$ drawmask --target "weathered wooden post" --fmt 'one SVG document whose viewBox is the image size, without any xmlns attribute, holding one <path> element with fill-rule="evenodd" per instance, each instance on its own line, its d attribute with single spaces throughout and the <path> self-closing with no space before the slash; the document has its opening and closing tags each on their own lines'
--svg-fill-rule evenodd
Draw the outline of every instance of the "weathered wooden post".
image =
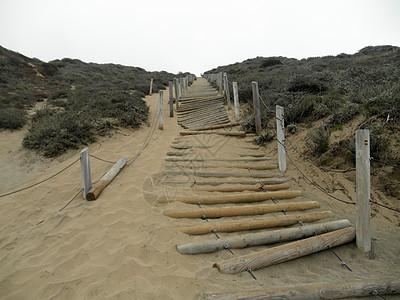
<svg viewBox="0 0 400 300">
<path fill-rule="evenodd" d="M 173 85 L 172 81 L 169 81 L 169 101 L 170 113 L 170 117 L 174 117 L 173 106 Z"/>
<path fill-rule="evenodd" d="M 174 79 L 175 83 L 175 96 L 176 106 L 176 110 L 178 110 L 179 106 L 179 82 L 178 78 L 176 78 Z"/>
<path fill-rule="evenodd" d="M 163 130 L 163 91 L 159 91 L 159 112 L 158 110 L 159 116 L 158 115 L 159 122 L 159 129 L 162 130 Z"/>
<path fill-rule="evenodd" d="M 225 73 L 223 74 L 224 84 L 224 88 L 227 104 L 228 109 L 231 109 L 230 92 L 229 86 L 229 82 L 227 76 L 227 74 Z"/>
<path fill-rule="evenodd" d="M 258 86 L 258 82 L 253 81 L 252 84 L 253 104 L 254 110 L 255 124 L 256 130 L 256 134 L 258 135 L 260 134 L 262 129 L 261 124 L 260 105 L 259 93 Z"/>
<path fill-rule="evenodd" d="M 281 172 L 285 172 L 287 167 L 286 164 L 286 156 L 285 145 L 284 124 L 284 109 L 282 106 L 276 105 L 276 123 L 277 135 L 278 149 L 278 153 L 279 169 Z"/>
<path fill-rule="evenodd" d="M 232 83 L 233 85 L 234 103 L 235 115 L 236 120 L 238 121 L 240 118 L 239 101 L 238 91 L 238 87 L 237 82 L 234 82 Z"/>
<path fill-rule="evenodd" d="M 153 85 L 153 78 L 151 78 L 150 85 L 149 95 L 152 95 Z"/>
<path fill-rule="evenodd" d="M 83 195 L 85 200 L 86 200 L 86 196 L 92 187 L 91 176 L 90 161 L 89 152 L 89 148 L 85 147 L 80 153 L 80 160 L 81 170 L 83 189 Z"/>
<path fill-rule="evenodd" d="M 369 130 L 365 129 L 358 129 L 355 136 L 356 142 L 356 243 L 358 248 L 364 252 L 371 251 L 370 215 L 370 139 Z"/>
<path fill-rule="evenodd" d="M 217 77 L 218 85 L 218 89 L 219 95 L 222 95 L 222 72 L 218 73 Z"/>
<path fill-rule="evenodd" d="M 186 90 L 188 90 L 189 86 L 189 75 L 186 75 L 185 79 L 186 83 Z"/>
</svg>

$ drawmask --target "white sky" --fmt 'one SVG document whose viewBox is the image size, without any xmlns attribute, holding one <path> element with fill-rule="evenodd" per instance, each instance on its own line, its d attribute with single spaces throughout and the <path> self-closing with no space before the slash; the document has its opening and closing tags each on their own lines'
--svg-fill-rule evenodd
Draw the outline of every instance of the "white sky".
<svg viewBox="0 0 400 300">
<path fill-rule="evenodd" d="M 340 53 L 352 54 L 366 46 L 373 45 L 391 45 L 400 46 L 400 0 L 216 0 L 130 0 L 0 0 L 0 45 L 30 57 L 36 57 L 45 61 L 67 57 L 80 59 L 86 62 L 113 63 L 140 67 L 150 70 L 174 72 L 187 71 L 199 74 L 212 68 L 237 62 L 258 56 L 283 56 L 301 58 L 313 56 L 336 55 Z"/>
</svg>

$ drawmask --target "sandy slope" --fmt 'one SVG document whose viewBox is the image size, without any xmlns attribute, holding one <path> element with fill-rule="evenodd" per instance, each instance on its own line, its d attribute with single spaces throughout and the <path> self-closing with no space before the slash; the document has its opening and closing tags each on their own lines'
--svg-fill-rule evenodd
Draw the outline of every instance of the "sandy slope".
<svg viewBox="0 0 400 300">
<path fill-rule="evenodd" d="M 334 251 L 353 269 L 353 273 L 342 267 L 336 257 L 328 251 L 256 271 L 257 280 L 252 279 L 248 272 L 237 275 L 223 275 L 211 267 L 213 263 L 232 257 L 228 250 L 208 255 L 186 256 L 178 254 L 175 245 L 188 241 L 215 239 L 214 235 L 191 237 L 177 231 L 176 227 L 185 224 L 201 224 L 204 220 L 174 220 L 161 215 L 163 208 L 188 207 L 175 203 L 162 206 L 153 202 L 157 195 L 167 194 L 171 196 L 193 193 L 188 186 L 168 187 L 159 184 L 165 156 L 173 140 L 182 140 L 194 145 L 199 144 L 214 145 L 213 153 L 206 149 L 196 148 L 205 157 L 231 157 L 248 150 L 239 149 L 251 146 L 251 138 L 238 139 L 225 137 L 179 138 L 180 127 L 176 124 L 176 118 L 169 118 L 165 105 L 164 131 L 156 129 L 147 149 L 131 164 L 124 169 L 96 201 L 86 203 L 80 195 L 65 210 L 59 211 L 81 187 L 79 163 L 53 179 L 32 189 L 0 199 L 0 293 L 3 299 L 155 299 L 186 299 L 199 298 L 205 292 L 237 291 L 267 288 L 286 284 L 341 281 L 390 276 L 400 277 L 400 262 L 399 215 L 378 208 L 372 219 L 373 249 L 370 254 L 362 253 L 352 244 L 339 247 Z M 1 132 L 0 137 L 1 193 L 36 182 L 61 169 L 78 158 L 80 152 L 70 152 L 56 160 L 29 160 L 37 157 L 21 149 L 17 141 L 21 139 L 21 133 Z M 90 146 L 91 153 L 102 158 L 115 161 L 122 157 L 130 158 L 140 149 L 151 127 L 144 126 L 138 130 L 123 129 L 112 137 L 102 138 L 100 142 Z M 354 224 L 355 207 L 332 200 L 305 182 L 290 164 L 286 176 L 294 188 L 299 187 L 305 192 L 301 199 L 319 200 L 322 209 L 332 209 L 336 219 L 347 218 Z M 312 178 L 328 188 L 339 186 L 343 189 L 335 192 L 338 197 L 355 201 L 354 185 L 342 175 L 322 173 L 292 154 L 293 160 Z M 108 170 L 111 164 L 91 159 L 93 180 L 98 179 Z M 151 119 L 155 112 L 158 94 L 145 98 L 151 109 Z M 265 151 L 268 156 L 276 157 L 276 146 L 274 142 Z M 236 255 L 252 252 L 263 247 L 233 251 Z M 13 168 L 12 163 L 24 157 L 28 159 L 20 166 Z M 223 168 L 211 171 L 227 171 Z"/>
</svg>

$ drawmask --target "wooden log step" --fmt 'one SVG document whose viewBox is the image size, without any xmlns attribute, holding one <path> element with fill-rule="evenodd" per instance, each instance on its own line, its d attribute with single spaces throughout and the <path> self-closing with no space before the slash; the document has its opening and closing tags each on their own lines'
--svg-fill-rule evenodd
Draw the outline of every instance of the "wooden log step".
<svg viewBox="0 0 400 300">
<path fill-rule="evenodd" d="M 193 152 L 174 152 L 171 151 L 167 152 L 167 155 L 170 156 L 183 156 L 193 154 Z"/>
<path fill-rule="evenodd" d="M 265 153 L 251 153 L 247 154 L 239 154 L 240 157 L 264 157 L 265 155 Z"/>
<path fill-rule="evenodd" d="M 305 213 L 261 218 L 255 219 L 245 219 L 223 222 L 207 223 L 199 225 L 179 227 L 177 229 L 184 233 L 192 235 L 200 235 L 212 233 L 213 231 L 220 232 L 232 232 L 252 230 L 288 226 L 296 224 L 300 221 L 304 223 L 314 222 L 326 218 L 332 217 L 333 213 L 330 211 L 322 211 L 320 212 Z"/>
<path fill-rule="evenodd" d="M 216 186 L 224 184 L 234 184 L 236 185 L 241 184 L 246 185 L 257 184 L 261 182 L 264 185 L 276 184 L 280 184 L 288 181 L 289 180 L 285 178 L 283 179 L 273 179 L 251 180 L 244 180 L 212 181 L 188 180 L 165 180 L 161 183 L 170 184 L 184 184 L 199 185 L 203 186 L 205 185 Z"/>
<path fill-rule="evenodd" d="M 125 165 L 127 161 L 126 158 L 122 158 L 117 161 L 109 171 L 93 186 L 91 190 L 87 193 L 86 198 L 88 201 L 92 201 L 97 199 L 101 193 L 105 188 L 116 176 L 122 169 Z"/>
<path fill-rule="evenodd" d="M 169 147 L 176 149 L 182 150 L 194 148 L 192 146 L 184 145 L 172 145 Z"/>
<path fill-rule="evenodd" d="M 160 199 L 159 202 L 181 202 L 191 204 L 212 205 L 216 204 L 237 203 L 243 203 L 260 202 L 268 200 L 272 198 L 277 199 L 291 199 L 302 195 L 301 190 L 290 190 L 288 191 L 275 191 L 259 193 L 233 194 L 213 196 L 199 196 L 190 198 L 188 197 L 184 197 L 168 199 Z"/>
<path fill-rule="evenodd" d="M 209 172 L 187 171 L 181 171 L 165 170 L 164 169 L 163 174 L 167 175 L 178 176 L 187 176 L 206 177 L 225 178 L 234 177 L 236 178 L 241 177 L 262 178 L 283 177 L 283 174 L 279 173 L 251 173 L 247 172 L 241 173 L 231 173 L 213 172 Z"/>
<path fill-rule="evenodd" d="M 193 131 L 197 131 L 210 130 L 224 128 L 238 126 L 242 124 L 239 122 L 230 122 L 232 123 L 217 125 L 213 126 L 195 127 L 190 129 Z"/>
<path fill-rule="evenodd" d="M 210 253 L 225 249 L 227 245 L 231 249 L 238 249 L 255 246 L 266 245 L 288 241 L 296 240 L 336 230 L 351 226 L 349 220 L 339 220 L 337 221 L 333 221 L 316 224 L 308 224 L 303 226 L 290 228 L 280 229 L 271 231 L 247 234 L 229 238 L 221 238 L 215 241 L 202 242 L 182 244 L 183 245 L 177 245 L 177 250 L 182 254 L 195 254 Z"/>
<path fill-rule="evenodd" d="M 183 169 L 188 168 L 193 169 L 214 168 L 229 168 L 233 169 L 235 168 L 239 169 L 258 170 L 268 170 L 277 169 L 278 166 L 276 164 L 254 165 L 246 165 L 224 164 L 216 164 L 212 165 L 204 164 L 197 164 L 199 165 L 193 164 L 168 164 L 164 166 L 166 167 L 164 168 L 178 168 Z M 212 147 L 208 147 L 206 148 L 210 148 Z"/>
<path fill-rule="evenodd" d="M 217 268 L 222 273 L 234 274 L 245 271 L 248 269 L 257 270 L 271 265 L 276 264 L 314 253 L 346 243 L 351 242 L 355 237 L 355 229 L 351 227 L 347 227 L 342 229 L 297 241 L 250 254 L 227 260 L 221 263 L 216 263 L 212 266 Z"/>
<path fill-rule="evenodd" d="M 237 131 L 191 131 L 187 130 L 189 131 L 181 131 L 180 134 L 183 135 L 187 135 L 206 134 L 212 134 L 228 136 L 236 136 L 245 137 L 246 135 L 246 133 L 245 132 Z"/>
<path fill-rule="evenodd" d="M 218 192 L 233 192 L 252 191 L 257 191 L 261 192 L 266 191 L 276 191 L 290 188 L 290 185 L 286 184 L 270 185 L 263 185 L 259 184 L 257 185 L 240 185 L 227 187 L 207 188 L 196 188 L 192 190 L 197 191 Z"/>
<path fill-rule="evenodd" d="M 320 207 L 318 201 L 302 201 L 304 202 L 299 202 L 272 204 L 251 205 L 241 206 L 237 206 L 217 208 L 202 208 L 194 210 L 168 210 L 164 211 L 164 215 L 169 217 L 176 218 L 201 218 L 203 215 L 207 218 L 213 218 L 228 217 L 237 216 L 258 215 L 270 213 L 274 212 L 291 211 L 299 211 L 311 209 Z"/>
<path fill-rule="evenodd" d="M 360 280 L 352 282 L 347 281 L 337 282 L 316 283 L 295 285 L 285 285 L 281 287 L 270 288 L 265 290 L 253 290 L 244 292 L 224 293 L 214 293 L 205 295 L 205 299 L 210 300 L 221 300 L 254 299 L 252 300 L 261 299 L 289 299 L 298 300 L 337 299 L 365 297 L 372 296 L 376 292 L 380 295 L 389 295 L 400 294 L 400 279 L 392 277 L 393 278 L 377 278 Z M 370 299 L 378 298 L 377 296 Z"/>
<path fill-rule="evenodd" d="M 174 161 L 176 162 L 181 161 L 179 162 L 186 161 L 195 161 L 199 162 L 208 161 L 212 161 L 231 162 L 253 162 L 268 161 L 272 159 L 273 158 L 267 157 L 269 158 L 180 158 L 170 157 L 166 157 L 166 161 Z"/>
</svg>

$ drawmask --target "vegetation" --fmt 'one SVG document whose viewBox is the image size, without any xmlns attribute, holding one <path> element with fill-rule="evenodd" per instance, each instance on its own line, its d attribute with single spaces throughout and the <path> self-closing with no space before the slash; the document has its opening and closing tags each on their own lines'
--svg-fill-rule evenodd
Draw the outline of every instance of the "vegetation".
<svg viewBox="0 0 400 300">
<path fill-rule="evenodd" d="M 45 101 L 44 109 L 38 110 L 32 118 L 29 130 L 22 143 L 25 147 L 42 151 L 45 156 L 56 156 L 71 148 L 77 148 L 81 144 L 85 144 L 95 140 L 96 135 L 103 135 L 114 127 L 119 126 L 135 128 L 147 120 L 148 112 L 148 107 L 142 99 L 149 91 L 150 78 L 153 78 L 153 92 L 157 92 L 165 87 L 175 75 L 165 72 L 148 72 L 141 68 L 109 64 L 85 63 L 79 60 L 66 58 L 45 63 L 37 59 L 32 59 L 0 47 L 0 128 L 11 129 L 17 129 L 22 127 L 27 123 L 26 111 L 34 108 L 36 103 Z"/>
<path fill-rule="evenodd" d="M 230 65 L 216 68 L 206 72 L 211 73 L 226 72 L 230 80 L 238 82 L 240 100 L 248 103 L 252 108 L 252 100 L 251 81 L 258 81 L 260 95 L 263 100 L 261 115 L 263 124 L 267 124 L 274 116 L 274 105 L 280 105 L 285 107 L 285 123 L 290 125 L 292 129 L 295 124 L 306 123 L 322 119 L 332 131 L 338 130 L 345 124 L 361 113 L 367 118 L 378 120 L 388 119 L 394 124 L 398 124 L 400 117 L 400 48 L 393 46 L 378 46 L 376 47 L 365 47 L 354 55 L 340 54 L 336 56 L 314 57 L 300 60 L 283 57 L 259 57 Z M 245 117 L 243 129 L 249 132 L 255 132 L 254 119 L 249 111 L 249 115 Z M 321 154 L 329 149 L 329 141 L 326 145 L 319 141 L 315 153 Z M 374 122 L 367 122 L 363 128 L 370 128 L 374 127 Z M 377 157 L 383 158 L 384 153 L 380 151 Z"/>
</svg>

